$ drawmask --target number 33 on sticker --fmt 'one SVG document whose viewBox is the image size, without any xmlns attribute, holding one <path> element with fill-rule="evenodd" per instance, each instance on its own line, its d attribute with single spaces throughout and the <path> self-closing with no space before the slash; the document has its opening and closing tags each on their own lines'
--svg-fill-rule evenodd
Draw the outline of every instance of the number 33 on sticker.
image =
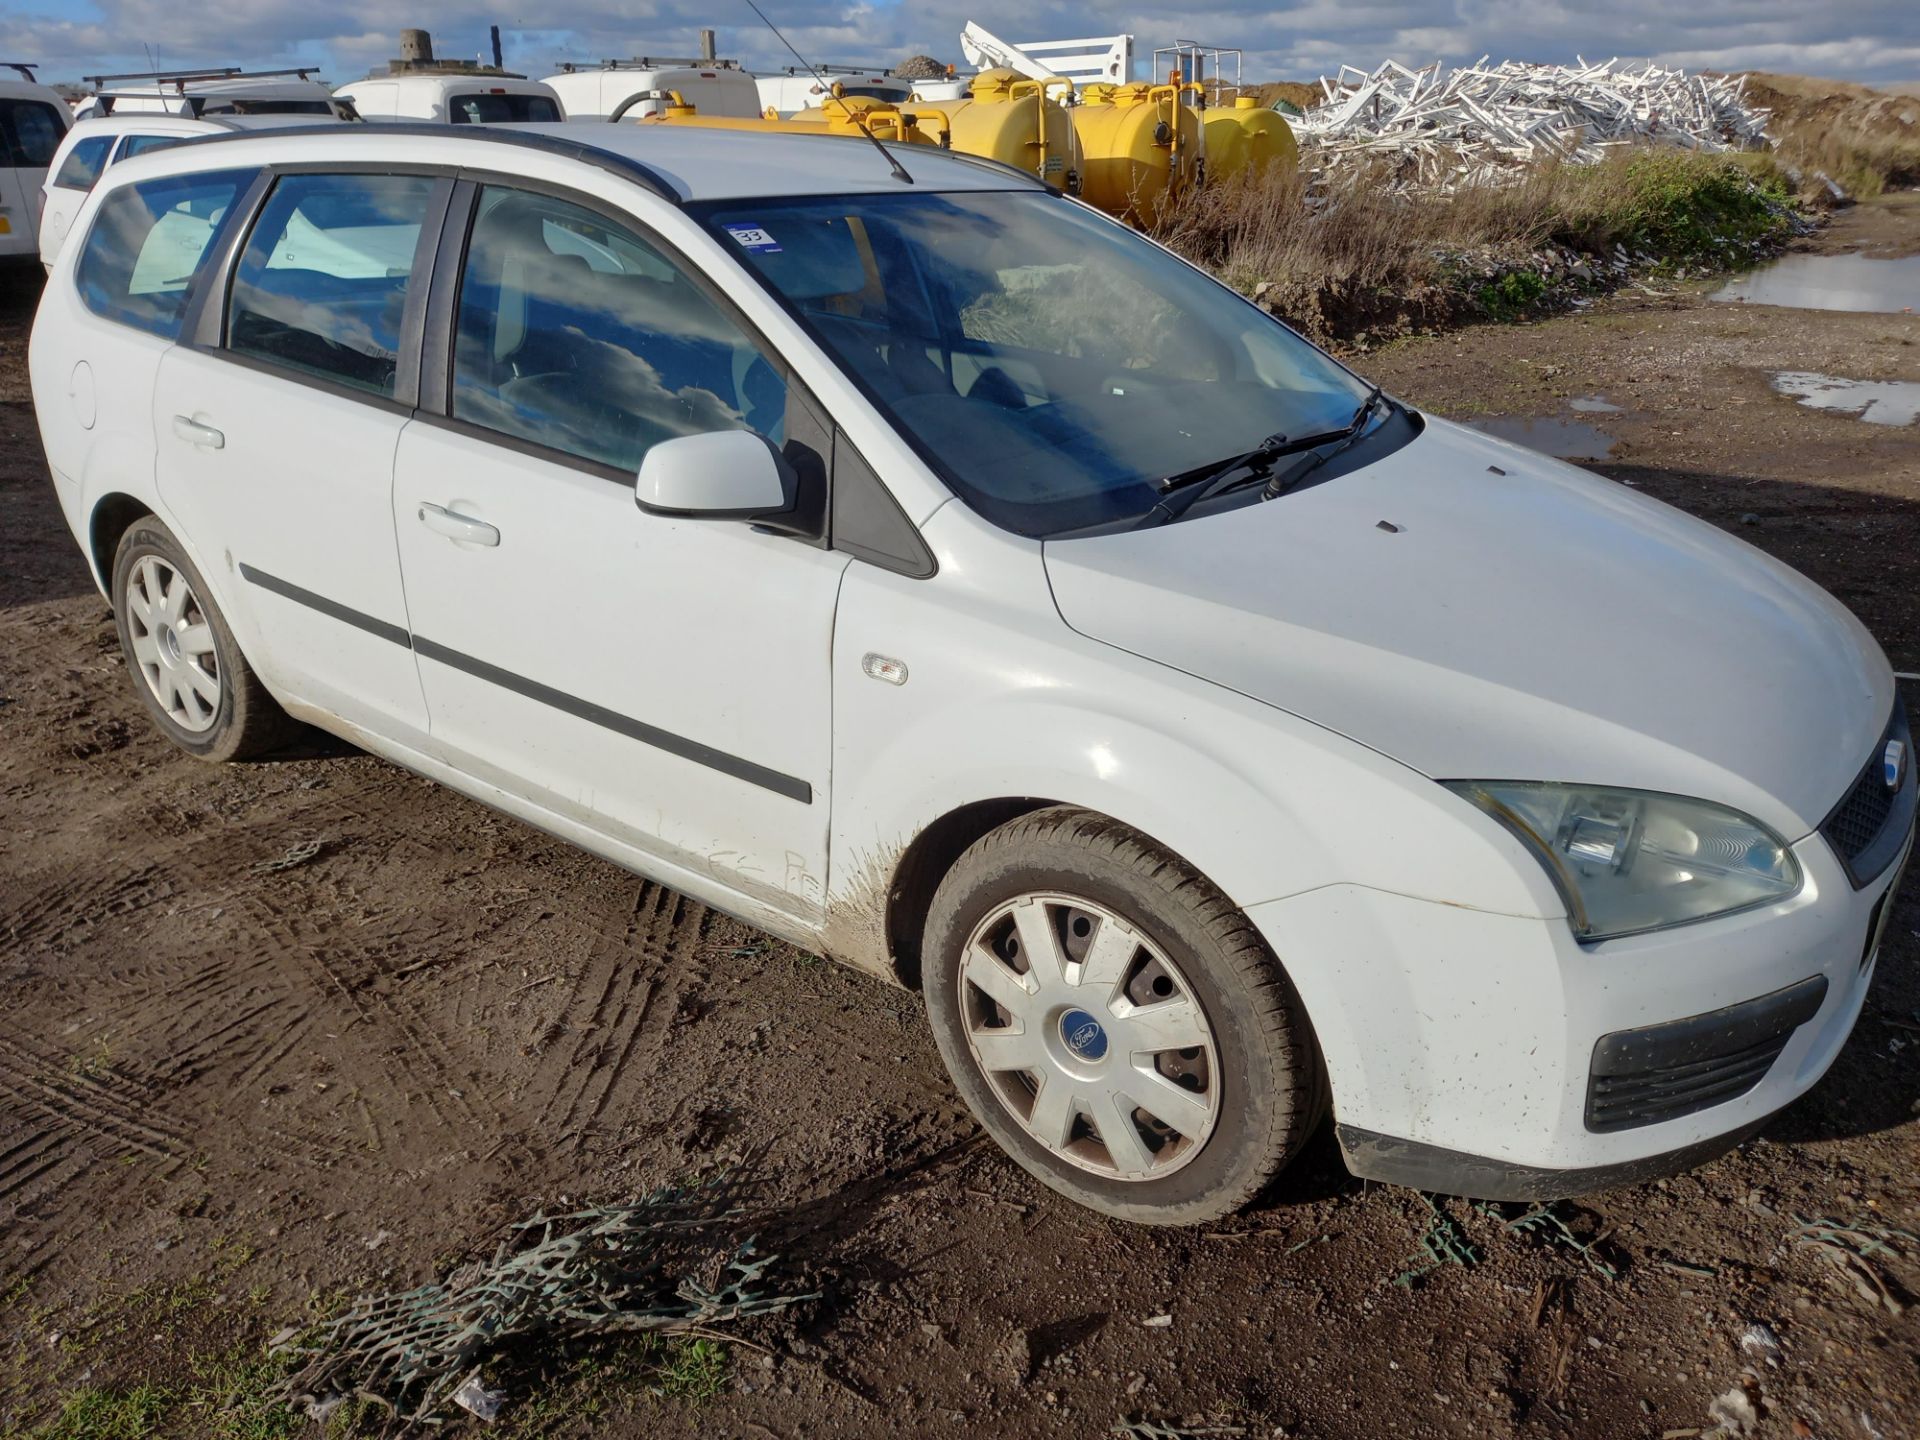
<svg viewBox="0 0 1920 1440">
<path fill-rule="evenodd" d="M 743 248 L 756 253 L 780 253 L 781 247 L 772 235 L 762 228 L 748 225 L 727 225 L 726 230 Z"/>
</svg>

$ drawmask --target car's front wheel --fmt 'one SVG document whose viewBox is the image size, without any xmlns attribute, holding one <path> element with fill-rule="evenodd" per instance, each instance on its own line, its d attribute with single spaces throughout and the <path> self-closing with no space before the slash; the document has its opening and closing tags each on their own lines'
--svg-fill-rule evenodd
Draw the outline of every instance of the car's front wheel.
<svg viewBox="0 0 1920 1440">
<path fill-rule="evenodd" d="M 1195 1224 L 1229 1214 L 1255 1197 L 1301 1146 L 1324 1110 L 1322 1066 L 1297 993 L 1251 923 L 1204 877 L 1130 828 L 1083 810 L 1059 806 L 1011 821 L 972 846 L 938 887 L 921 951 L 927 1008 L 943 1059 L 974 1114 L 1015 1160 L 1048 1185 L 1093 1209 L 1144 1223 Z"/>
<path fill-rule="evenodd" d="M 110 586 L 119 638 L 138 696 L 161 731 L 178 747 L 201 759 L 217 762 L 251 757 L 284 745 L 298 729 L 269 695 L 247 663 L 206 584 L 167 526 L 149 515 L 129 526 L 116 551 Z"/>
</svg>

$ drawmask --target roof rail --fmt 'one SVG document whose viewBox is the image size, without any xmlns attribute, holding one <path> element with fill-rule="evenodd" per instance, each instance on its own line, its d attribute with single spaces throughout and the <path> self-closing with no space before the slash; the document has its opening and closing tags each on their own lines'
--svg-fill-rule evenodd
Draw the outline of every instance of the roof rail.
<svg viewBox="0 0 1920 1440">
<path fill-rule="evenodd" d="M 26 62 L 0 61 L 0 70 L 11 70 L 16 72 L 26 81 L 32 83 L 38 83 L 34 70 L 42 62 Z"/>
<path fill-rule="evenodd" d="M 352 128 L 352 133 L 470 140 L 534 149 L 586 163 L 634 182 L 677 207 L 686 199 L 659 171 L 639 161 L 566 136 L 548 134 L 543 131 L 507 129 L 491 125 L 450 126 L 444 123 L 385 121 Z M 249 130 L 205 137 L 192 147 L 197 153 L 203 146 L 252 139 L 315 135 L 338 137 L 343 131 L 335 125 L 284 126 L 270 131 Z"/>
<path fill-rule="evenodd" d="M 291 77 L 306 79 L 317 73 L 321 67 L 316 65 L 270 70 L 246 71 L 237 66 L 217 67 L 175 71 L 130 72 L 83 76 L 83 82 L 94 86 L 125 81 L 150 81 L 178 85 L 198 81 L 234 79 L 258 79 Z"/>
</svg>

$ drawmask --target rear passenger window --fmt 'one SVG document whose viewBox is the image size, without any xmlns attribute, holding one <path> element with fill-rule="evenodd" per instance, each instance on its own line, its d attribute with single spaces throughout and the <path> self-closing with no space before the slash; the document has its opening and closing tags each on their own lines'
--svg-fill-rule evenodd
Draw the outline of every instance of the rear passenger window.
<svg viewBox="0 0 1920 1440">
<path fill-rule="evenodd" d="M 402 323 L 418 238 L 437 180 L 429 176 L 293 175 L 280 180 L 264 205 L 237 268 L 229 300 L 227 349 L 383 397 L 394 394 Z"/>
<path fill-rule="evenodd" d="M 55 186 L 89 192 L 104 168 L 114 137 L 108 136 L 92 136 L 79 140 L 69 152 L 54 178 Z"/>
<path fill-rule="evenodd" d="M 253 177 L 253 171 L 223 171 L 161 179 L 120 187 L 102 199 L 77 266 L 76 281 L 85 305 L 97 315 L 171 339 L 177 337 L 194 277 L 227 213 Z"/>
<path fill-rule="evenodd" d="M 186 142 L 191 137 L 172 135 L 129 135 L 124 140 L 116 156 L 116 161 L 130 159 L 139 155 L 169 148 Z"/>
<path fill-rule="evenodd" d="M 781 373 L 733 321 L 677 267 L 641 240 L 587 210 L 549 197 L 490 187 L 482 191 L 465 264 L 456 320 L 452 405 L 454 417 L 631 474 L 654 443 L 675 436 L 729 429 L 754 429 L 778 445 L 783 441 L 787 386 Z"/>
</svg>

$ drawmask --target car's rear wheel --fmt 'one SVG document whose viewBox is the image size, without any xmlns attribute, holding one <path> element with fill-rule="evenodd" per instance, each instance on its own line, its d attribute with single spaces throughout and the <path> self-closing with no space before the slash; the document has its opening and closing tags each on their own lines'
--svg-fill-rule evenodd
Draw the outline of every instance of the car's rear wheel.
<svg viewBox="0 0 1920 1440">
<path fill-rule="evenodd" d="M 1310 1029 L 1291 983 L 1246 917 L 1201 875 L 1136 832 L 1104 817 L 1062 806 L 1012 820 L 971 847 L 939 886 L 929 915 L 922 954 L 927 1008 L 944 1061 L 975 1115 L 1017 1162 L 1054 1189 L 1105 1213 L 1145 1223 L 1194 1224 L 1230 1213 L 1254 1198 L 1304 1142 L 1324 1110 L 1322 1069 Z"/>
<path fill-rule="evenodd" d="M 297 728 L 268 694 L 247 663 L 206 584 L 166 526 L 150 515 L 130 525 L 117 548 L 112 575 L 112 597 L 120 642 L 139 697 L 166 738 L 191 755 L 214 762 L 246 758 L 283 746 Z"/>
</svg>

